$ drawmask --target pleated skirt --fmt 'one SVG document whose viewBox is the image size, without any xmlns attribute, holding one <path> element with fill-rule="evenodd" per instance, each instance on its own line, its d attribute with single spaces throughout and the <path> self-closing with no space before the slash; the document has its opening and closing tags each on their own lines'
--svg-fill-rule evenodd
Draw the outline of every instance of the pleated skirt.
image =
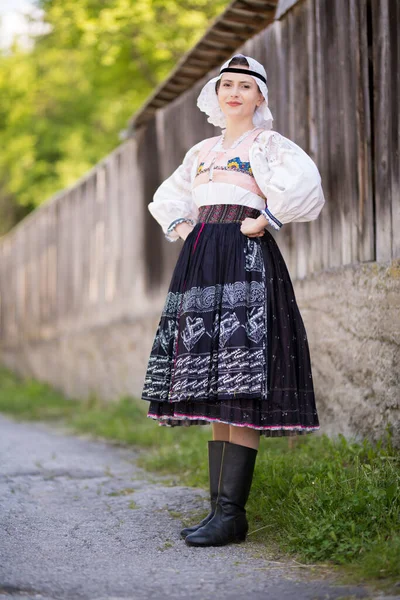
<svg viewBox="0 0 400 600">
<path fill-rule="evenodd" d="M 158 421 L 164 427 L 203 425 L 215 422 L 256 429 L 266 437 L 303 434 L 319 429 L 307 335 L 284 259 L 272 235 L 266 229 L 263 237 L 251 238 L 240 232 L 241 221 L 248 216 L 255 218 L 260 214 L 258 210 L 240 205 L 214 205 L 200 208 L 199 221 L 184 242 L 175 267 L 150 354 L 141 398 L 150 402 L 147 416 Z"/>
</svg>

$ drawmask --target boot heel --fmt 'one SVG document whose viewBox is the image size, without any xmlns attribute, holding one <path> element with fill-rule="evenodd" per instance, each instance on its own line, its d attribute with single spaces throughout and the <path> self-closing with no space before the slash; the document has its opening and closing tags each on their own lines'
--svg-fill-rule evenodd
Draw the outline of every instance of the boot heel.
<svg viewBox="0 0 400 600">
<path fill-rule="evenodd" d="M 240 543 L 246 540 L 246 533 L 242 533 L 244 534 L 240 534 L 236 535 L 235 540 L 234 538 L 234 543 Z"/>
</svg>

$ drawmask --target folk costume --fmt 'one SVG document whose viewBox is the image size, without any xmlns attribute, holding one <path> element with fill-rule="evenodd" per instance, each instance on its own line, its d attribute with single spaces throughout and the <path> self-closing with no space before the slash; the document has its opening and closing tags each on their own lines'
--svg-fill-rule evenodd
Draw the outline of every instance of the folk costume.
<svg viewBox="0 0 400 600">
<path fill-rule="evenodd" d="M 266 437 L 309 433 L 319 429 L 307 337 L 286 265 L 269 227 L 279 230 L 287 223 L 317 219 L 325 201 L 318 169 L 309 156 L 295 143 L 272 130 L 272 115 L 269 109 L 265 70 L 260 63 L 246 56 L 250 69 L 230 68 L 228 60 L 222 67 L 219 75 L 206 83 L 197 100 L 198 107 L 208 115 L 209 122 L 223 129 L 222 135 L 202 140 L 187 151 L 181 165 L 160 185 L 148 207 L 170 242 L 179 239 L 175 229 L 178 223 L 188 222 L 195 226 L 184 242 L 176 264 L 151 351 L 141 398 L 150 402 L 148 416 L 165 426 L 202 425 L 217 422 L 256 429 Z M 244 507 L 249 491 L 257 450 L 222 441 L 209 441 L 211 513 L 199 526 L 186 529 L 182 534 L 188 544 L 195 534 L 193 545 L 216 545 L 244 539 L 248 529 Z M 223 148 L 226 122 L 215 91 L 215 82 L 227 71 L 242 72 L 254 78 L 265 100 L 256 110 L 253 118 L 254 128 L 246 132 L 227 149 Z M 266 227 L 263 237 L 251 238 L 241 233 L 240 224 L 245 217 L 257 217 L 264 214 Z M 220 518 L 229 516 L 227 506 L 242 506 L 243 510 L 229 521 L 228 532 L 214 519 L 219 496 Z M 234 478 L 228 467 L 234 461 L 238 483 L 231 491 L 231 502 L 223 506 L 224 491 L 230 487 Z M 220 477 L 222 454 L 227 459 L 226 476 Z M 208 523 L 205 537 L 198 537 Z M 232 494 L 241 496 L 232 502 Z"/>
</svg>

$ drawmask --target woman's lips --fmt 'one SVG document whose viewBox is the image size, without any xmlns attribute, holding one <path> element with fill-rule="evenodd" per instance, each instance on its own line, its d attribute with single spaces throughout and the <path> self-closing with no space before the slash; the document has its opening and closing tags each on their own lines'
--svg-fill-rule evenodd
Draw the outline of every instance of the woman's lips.
<svg viewBox="0 0 400 600">
<path fill-rule="evenodd" d="M 241 103 L 233 102 L 228 102 L 227 104 L 231 106 L 237 106 L 241 105 Z"/>
</svg>

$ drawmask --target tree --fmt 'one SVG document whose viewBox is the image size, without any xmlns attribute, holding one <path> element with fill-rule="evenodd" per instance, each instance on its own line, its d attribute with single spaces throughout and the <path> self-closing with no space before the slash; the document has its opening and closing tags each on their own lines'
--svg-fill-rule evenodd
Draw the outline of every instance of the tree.
<svg viewBox="0 0 400 600">
<path fill-rule="evenodd" d="M 56 192 L 70 185 L 121 142 L 118 135 L 134 112 L 138 110 L 152 91 L 168 74 L 182 55 L 195 44 L 211 21 L 225 8 L 228 0 L 79 0 L 37 0 L 50 31 L 35 37 L 32 50 L 25 50 L 15 43 L 9 53 L 0 55 L 0 129 L 2 141 L 0 149 L 0 234 L 4 233 L 17 221 Z"/>
</svg>

